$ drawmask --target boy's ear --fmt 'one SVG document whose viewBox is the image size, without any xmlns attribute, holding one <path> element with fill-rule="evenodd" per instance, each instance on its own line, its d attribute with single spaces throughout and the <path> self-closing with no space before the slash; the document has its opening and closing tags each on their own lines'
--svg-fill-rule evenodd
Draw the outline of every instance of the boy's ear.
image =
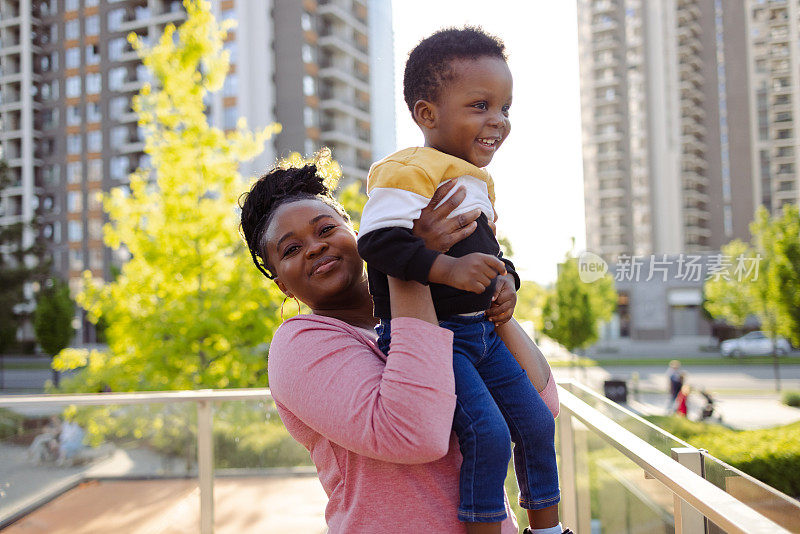
<svg viewBox="0 0 800 534">
<path fill-rule="evenodd" d="M 421 127 L 431 129 L 435 127 L 437 118 L 435 105 L 431 102 L 420 98 L 415 104 L 413 110 L 413 117 L 415 122 Z"/>
</svg>

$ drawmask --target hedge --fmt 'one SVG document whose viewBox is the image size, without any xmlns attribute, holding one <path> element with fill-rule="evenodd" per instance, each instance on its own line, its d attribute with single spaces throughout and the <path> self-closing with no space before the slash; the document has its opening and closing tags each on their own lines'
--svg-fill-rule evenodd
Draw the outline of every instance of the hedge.
<svg viewBox="0 0 800 534">
<path fill-rule="evenodd" d="M 788 495 L 795 497 L 800 496 L 800 422 L 767 429 L 737 431 L 723 426 L 690 421 L 677 417 L 653 416 L 646 418 L 658 426 L 698 448 L 706 449 L 711 455 L 752 476 Z"/>
<path fill-rule="evenodd" d="M 793 407 L 800 407 L 800 391 L 785 391 L 782 396 L 782 402 L 787 405 Z"/>
</svg>

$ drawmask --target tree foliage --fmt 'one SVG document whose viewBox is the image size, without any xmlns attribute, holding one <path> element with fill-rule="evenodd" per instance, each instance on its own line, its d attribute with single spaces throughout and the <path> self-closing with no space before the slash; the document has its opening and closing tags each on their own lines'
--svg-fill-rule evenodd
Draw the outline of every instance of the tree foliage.
<svg viewBox="0 0 800 534">
<path fill-rule="evenodd" d="M 612 277 L 608 274 L 592 283 L 585 283 L 579 278 L 578 260 L 569 252 L 560 267 L 554 289 L 547 297 L 543 310 L 543 332 L 566 347 L 569 351 L 587 347 L 599 338 L 599 323 L 610 319 L 616 306 L 617 298 Z"/>
<path fill-rule="evenodd" d="M 222 46 L 228 27 L 218 25 L 207 2 L 185 0 L 188 17 L 178 30 L 170 24 L 154 48 L 146 49 L 134 34 L 129 37 L 153 77 L 153 86 L 145 85 L 132 103 L 145 133 L 145 151 L 150 157 L 153 170 L 139 169 L 130 176 L 130 193 L 117 187 L 102 199 L 110 221 L 104 229 L 104 242 L 113 249 L 126 248 L 131 257 L 114 281 L 107 284 L 84 273 L 84 289 L 77 299 L 93 321 L 105 319 L 108 351 L 63 350 L 54 361 L 54 368 L 62 370 L 85 366 L 73 379 L 65 382 L 63 390 L 99 391 L 106 389 L 122 391 L 266 386 L 266 342 L 279 322 L 278 308 L 283 296 L 253 266 L 238 232 L 237 200 L 248 184 L 238 173 L 238 164 L 257 156 L 269 136 L 280 129 L 274 125 L 252 133 L 241 118 L 236 130 L 228 133 L 209 125 L 204 102 L 208 93 L 220 90 L 229 67 L 229 56 Z"/>
<path fill-rule="evenodd" d="M 761 323 L 761 328 L 771 335 L 780 335 L 791 339 L 794 345 L 800 344 L 800 213 L 797 206 L 785 205 L 781 214 L 771 217 L 764 206 L 760 206 L 750 227 L 752 238 L 750 244 L 735 240 L 722 247 L 722 256 L 730 258 L 730 265 L 704 284 L 705 307 L 713 317 L 726 320 L 736 326 L 742 326 L 750 315 L 757 317 Z M 738 258 L 752 259 L 757 262 L 757 272 L 751 271 L 746 277 L 737 271 Z"/>
<path fill-rule="evenodd" d="M 73 322 L 75 306 L 71 298 L 68 285 L 63 281 L 57 278 L 52 278 L 45 282 L 37 295 L 36 304 L 36 309 L 34 313 L 34 329 L 38 343 L 46 354 L 52 356 L 57 354 L 63 349 L 68 346 L 74 334 Z"/>
</svg>

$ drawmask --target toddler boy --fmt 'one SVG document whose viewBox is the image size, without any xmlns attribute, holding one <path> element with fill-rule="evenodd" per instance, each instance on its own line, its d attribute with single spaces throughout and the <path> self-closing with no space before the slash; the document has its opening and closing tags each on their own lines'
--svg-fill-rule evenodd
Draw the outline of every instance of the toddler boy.
<svg viewBox="0 0 800 534">
<path fill-rule="evenodd" d="M 554 418 L 527 376 L 495 332 L 494 325 L 510 320 L 520 282 L 511 262 L 503 258 L 490 221 L 495 221 L 493 181 L 485 169 L 509 133 L 512 81 L 502 42 L 475 28 L 441 30 L 420 42 L 409 55 L 404 74 L 404 96 L 413 118 L 424 134 L 425 146 L 402 150 L 372 165 L 368 182 L 369 199 L 362 214 L 358 247 L 367 264 L 376 317 L 382 320 L 378 328 L 380 348 L 388 352 L 391 317 L 387 276 L 429 284 L 440 325 L 454 331 L 454 369 L 457 399 L 454 424 L 463 458 L 460 475 L 458 519 L 467 523 L 467 532 L 499 524 L 506 516 L 503 486 L 513 441 L 516 473 L 520 488 L 520 505 L 528 510 L 534 532 L 562 534 L 556 513 L 559 495 L 554 446 Z M 450 216 L 458 217 L 477 208 L 481 211 L 475 231 L 443 254 L 426 248 L 423 241 L 411 234 L 413 223 L 440 185 L 451 180 L 466 190 L 466 198 Z"/>
</svg>

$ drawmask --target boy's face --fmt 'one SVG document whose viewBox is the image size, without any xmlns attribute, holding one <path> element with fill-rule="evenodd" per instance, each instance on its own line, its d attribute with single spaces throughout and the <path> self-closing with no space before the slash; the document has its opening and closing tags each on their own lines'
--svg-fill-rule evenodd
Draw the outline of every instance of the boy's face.
<svg viewBox="0 0 800 534">
<path fill-rule="evenodd" d="M 451 64 L 455 77 L 443 87 L 436 103 L 431 103 L 432 117 L 428 124 L 422 124 L 426 140 L 426 145 L 465 160 L 478 167 L 484 167 L 488 165 L 510 131 L 509 109 L 512 97 L 512 77 L 506 62 L 501 58 L 486 56 L 475 59 L 458 59 Z"/>
</svg>

